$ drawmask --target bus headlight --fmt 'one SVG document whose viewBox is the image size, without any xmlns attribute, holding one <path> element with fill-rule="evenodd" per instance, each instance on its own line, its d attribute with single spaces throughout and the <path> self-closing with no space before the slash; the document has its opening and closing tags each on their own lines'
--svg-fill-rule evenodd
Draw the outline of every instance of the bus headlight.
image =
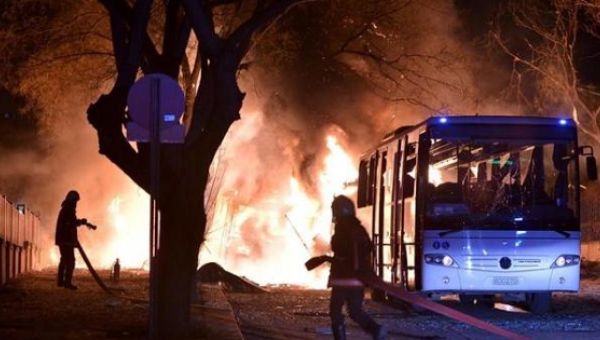
<svg viewBox="0 0 600 340">
<path fill-rule="evenodd" d="M 427 264 L 439 265 L 447 267 L 451 267 L 458 268 L 458 264 L 456 262 L 451 256 L 444 254 L 424 254 L 424 259 Z"/>
<path fill-rule="evenodd" d="M 560 255 L 554 262 L 551 267 L 552 268 L 561 268 L 567 266 L 578 265 L 580 262 L 580 257 L 577 255 Z"/>
</svg>

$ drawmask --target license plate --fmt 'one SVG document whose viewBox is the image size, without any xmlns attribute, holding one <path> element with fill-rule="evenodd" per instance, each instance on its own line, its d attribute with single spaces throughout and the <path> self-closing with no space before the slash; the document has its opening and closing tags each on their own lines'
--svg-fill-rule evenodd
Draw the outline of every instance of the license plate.
<svg viewBox="0 0 600 340">
<path fill-rule="evenodd" d="M 499 285 L 504 286 L 513 285 L 517 285 L 519 284 L 519 280 L 518 277 L 493 277 L 493 285 Z"/>
</svg>

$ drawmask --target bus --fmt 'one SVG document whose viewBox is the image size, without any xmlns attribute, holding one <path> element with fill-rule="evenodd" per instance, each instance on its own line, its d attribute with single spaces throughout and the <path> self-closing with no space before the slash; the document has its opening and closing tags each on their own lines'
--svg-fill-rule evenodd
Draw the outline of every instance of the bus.
<svg viewBox="0 0 600 340">
<path fill-rule="evenodd" d="M 591 146 L 578 146 L 577 129 L 574 120 L 523 116 L 446 116 L 430 118 L 417 125 L 401 127 L 384 137 L 380 143 L 360 158 L 357 198 L 358 216 L 370 232 L 374 245 L 373 268 L 378 277 L 389 283 L 435 298 L 457 293 L 461 303 L 490 303 L 499 298 L 505 301 L 522 301 L 533 313 L 544 313 L 550 311 L 552 292 L 577 292 L 579 288 L 580 266 L 580 159 L 584 158 L 589 181 L 597 178 L 596 163 Z M 374 297 L 385 297 L 384 293 L 376 291 Z"/>
</svg>

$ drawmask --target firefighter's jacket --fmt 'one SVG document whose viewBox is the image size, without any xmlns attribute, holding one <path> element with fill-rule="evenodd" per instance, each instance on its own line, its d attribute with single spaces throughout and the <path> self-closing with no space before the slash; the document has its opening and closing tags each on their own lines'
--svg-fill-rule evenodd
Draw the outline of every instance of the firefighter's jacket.
<svg viewBox="0 0 600 340">
<path fill-rule="evenodd" d="M 358 277 L 372 273 L 371 262 L 371 257 L 373 246 L 365 229 L 357 218 L 353 216 L 348 216 L 336 222 L 334 235 L 331 240 L 331 248 L 334 254 L 331 266 L 328 286 L 356 287 L 360 287 L 364 286 Z"/>
<path fill-rule="evenodd" d="M 59 246 L 69 246 L 76 247 L 78 243 L 77 231 L 77 227 L 84 224 L 85 220 L 81 219 L 77 219 L 75 204 L 70 202 L 64 201 L 58 217 L 55 238 L 55 244 Z"/>
</svg>

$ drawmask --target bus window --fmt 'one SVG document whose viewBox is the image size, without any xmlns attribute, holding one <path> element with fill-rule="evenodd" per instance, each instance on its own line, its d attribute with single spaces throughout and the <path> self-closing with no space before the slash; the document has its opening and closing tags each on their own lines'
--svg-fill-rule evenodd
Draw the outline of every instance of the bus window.
<svg viewBox="0 0 600 340">
<path fill-rule="evenodd" d="M 377 169 L 377 155 L 375 154 L 371 156 L 369 161 L 368 172 L 367 198 L 366 205 L 374 205 L 375 196 L 377 185 L 376 181 L 377 175 L 376 177 Z"/>
<path fill-rule="evenodd" d="M 412 142 L 407 144 L 405 148 L 406 158 L 405 162 L 403 166 L 401 185 L 402 185 L 403 198 L 408 198 L 413 197 L 415 193 L 416 180 L 416 142 Z"/>
<path fill-rule="evenodd" d="M 521 142 L 517 141 L 505 142 L 480 140 L 476 141 L 446 141 L 439 139 L 433 141 L 430 151 L 429 177 L 430 187 L 427 203 L 427 228 L 432 229 L 508 229 L 526 228 L 535 230 L 551 226 L 557 230 L 568 230 L 577 226 L 578 198 L 574 189 L 577 185 L 576 164 L 573 157 L 569 156 L 574 147 L 572 143 L 564 141 Z"/>
<path fill-rule="evenodd" d="M 406 160 L 404 167 L 402 189 L 403 187 L 403 197 L 408 198 L 413 197 L 415 192 L 415 186 L 416 180 L 415 182 L 416 172 L 416 158 Z"/>
<path fill-rule="evenodd" d="M 369 171 L 369 162 L 366 160 L 361 160 L 359 166 L 358 192 L 357 193 L 357 203 L 358 209 L 369 205 L 368 193 L 369 183 L 369 179 L 368 175 Z"/>
</svg>

